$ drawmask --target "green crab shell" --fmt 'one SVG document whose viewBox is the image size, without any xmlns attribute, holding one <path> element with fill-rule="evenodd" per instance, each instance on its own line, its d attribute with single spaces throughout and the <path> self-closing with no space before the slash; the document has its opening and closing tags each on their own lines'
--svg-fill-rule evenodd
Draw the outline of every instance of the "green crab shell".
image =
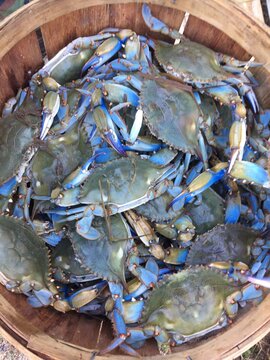
<svg viewBox="0 0 270 360">
<path fill-rule="evenodd" d="M 171 207 L 167 212 L 168 205 L 172 202 L 173 198 L 167 191 L 160 196 L 148 202 L 147 203 L 135 208 L 136 213 L 145 217 L 151 221 L 154 222 L 158 222 L 158 223 L 170 221 L 176 217 L 180 214 L 182 210 L 178 211 L 174 211 Z"/>
<path fill-rule="evenodd" d="M 17 111 L 6 117 L 0 119 L 1 134 L 0 141 L 0 165 L 1 169 L 0 180 L 0 185 L 15 176 L 23 163 L 28 161 L 28 157 L 31 156 L 31 150 L 28 155 L 29 147 L 32 146 L 40 131 L 41 119 L 40 112 L 31 99 L 27 99 L 23 107 L 19 108 Z"/>
<path fill-rule="evenodd" d="M 52 253 L 51 258 L 53 272 L 56 279 L 61 278 L 61 282 L 69 282 L 69 276 L 72 275 L 79 276 L 83 276 L 89 274 L 89 271 L 82 267 L 82 265 L 75 255 L 74 250 L 70 241 L 68 238 L 64 238 L 56 247 L 52 249 Z"/>
<path fill-rule="evenodd" d="M 126 158 L 109 162 L 102 167 L 95 169 L 94 173 L 89 176 L 82 187 L 79 197 L 79 202 L 83 204 L 102 204 L 103 202 L 106 204 L 115 205 L 118 209 L 122 207 L 126 210 L 146 202 L 149 200 L 148 196 L 153 187 L 166 171 L 169 167 L 160 168 L 156 166 L 149 161 L 138 158 Z"/>
<path fill-rule="evenodd" d="M 185 270 L 169 276 L 165 281 L 159 284 L 157 288 L 152 291 L 146 302 L 143 314 L 141 320 L 143 326 L 158 326 L 176 338 L 193 335 L 202 331 L 205 333 L 219 323 L 224 313 L 224 303 L 227 297 L 237 289 L 235 285 L 232 285 L 226 277 L 222 274 L 207 268 L 199 267 Z"/>
<path fill-rule="evenodd" d="M 125 221 L 121 215 L 117 214 L 108 218 L 107 221 L 103 218 L 95 218 L 92 224 L 92 226 L 100 232 L 100 238 L 97 240 L 88 240 L 82 237 L 74 230 L 70 237 L 76 256 L 80 259 L 82 265 L 96 275 L 108 281 L 119 282 L 125 283 L 125 265 L 127 257 L 132 245 L 131 234 Z"/>
<path fill-rule="evenodd" d="M 50 72 L 50 76 L 56 80 L 56 81 L 62 85 L 76 79 L 80 78 L 81 72 L 83 66 L 92 55 L 94 52 L 94 50 L 90 48 L 86 49 L 82 49 L 75 53 L 71 53 L 61 60 L 58 64 L 54 66 Z"/>
<path fill-rule="evenodd" d="M 178 83 L 164 79 L 152 79 L 150 80 L 144 80 L 142 87 L 140 98 L 141 106 L 144 113 L 144 119 L 150 131 L 154 136 L 176 149 L 193 154 L 198 154 L 199 118 L 201 114 L 195 99 L 191 92 L 182 89 Z"/>
<path fill-rule="evenodd" d="M 251 247 L 258 236 L 256 232 L 239 224 L 224 224 L 222 225 L 218 225 L 211 230 L 197 237 L 195 242 L 192 246 L 188 255 L 186 263 L 188 265 L 206 265 L 213 262 L 225 261 L 242 262 L 248 265 L 251 261 Z"/>
<path fill-rule="evenodd" d="M 212 50 L 201 44 L 187 40 L 183 40 L 179 44 L 175 45 L 170 44 L 157 40 L 155 53 L 157 60 L 166 72 L 178 77 L 187 82 L 206 84 L 210 83 L 213 84 L 217 82 L 226 80 L 233 75 L 223 70 L 217 59 L 216 53 Z"/>
<path fill-rule="evenodd" d="M 33 160 L 31 169 L 33 177 L 33 189 L 36 195 L 42 195 L 47 196 L 51 194 L 52 189 L 56 187 L 60 183 L 74 170 L 91 156 L 92 152 L 91 146 L 88 144 L 83 131 L 78 124 L 72 130 L 56 138 L 49 139 L 46 144 L 47 148 L 46 150 L 39 150 Z"/>
<path fill-rule="evenodd" d="M 191 204 L 187 204 L 185 208 L 188 214 L 192 219 L 192 221 L 196 229 L 196 234 L 202 234 L 211 229 L 218 224 L 224 223 L 225 214 L 224 207 L 225 206 L 224 201 L 215 191 L 210 188 L 202 193 L 202 200 L 200 204 L 196 205 L 192 203 Z"/>
<path fill-rule="evenodd" d="M 5 285 L 12 283 L 17 285 L 13 289 L 14 291 L 21 292 L 20 288 L 29 286 L 37 290 L 44 288 L 48 288 L 49 284 L 49 261 L 48 250 L 44 244 L 43 240 L 34 233 L 33 230 L 26 225 L 20 220 L 15 218 L 4 216 L 0 216 L 0 281 Z"/>
</svg>

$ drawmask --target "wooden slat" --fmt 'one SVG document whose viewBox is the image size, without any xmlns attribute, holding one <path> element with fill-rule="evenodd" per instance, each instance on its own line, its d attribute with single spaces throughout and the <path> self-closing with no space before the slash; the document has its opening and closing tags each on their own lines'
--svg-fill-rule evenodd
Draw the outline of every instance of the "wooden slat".
<svg viewBox="0 0 270 360">
<path fill-rule="evenodd" d="M 71 41 L 80 36 L 88 36 L 92 34 L 95 34 L 104 28 L 109 25 L 109 6 L 100 6 L 95 6 L 97 7 L 78 10 L 50 22 L 45 25 L 41 26 L 42 33 L 47 54 L 49 59 L 57 53 L 61 49 Z"/>
<path fill-rule="evenodd" d="M 28 82 L 30 78 L 32 73 L 42 66 L 43 62 L 37 38 L 34 31 L 27 36 L 16 44 L 11 51 L 8 52 L 1 61 L 0 72 L 0 104 L 3 105 L 6 100 L 16 94 L 18 90 L 21 86 L 25 86 Z"/>
<path fill-rule="evenodd" d="M 218 30 L 213 26 L 204 21 L 201 20 L 194 16 L 190 16 L 189 20 L 186 27 L 184 34 L 186 36 L 192 40 L 203 44 L 211 48 L 215 51 L 224 53 L 242 60 L 249 60 L 250 56 L 242 47 L 233 40 L 227 36 L 224 32 Z"/>
</svg>

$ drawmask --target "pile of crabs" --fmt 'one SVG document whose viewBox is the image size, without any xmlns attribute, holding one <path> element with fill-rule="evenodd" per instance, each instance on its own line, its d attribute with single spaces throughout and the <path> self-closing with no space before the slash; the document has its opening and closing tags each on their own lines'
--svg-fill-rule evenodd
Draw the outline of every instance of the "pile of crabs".
<svg viewBox="0 0 270 360">
<path fill-rule="evenodd" d="M 142 36 L 129 29 L 108 28 L 96 35 L 75 40 L 64 48 L 30 79 L 29 85 L 6 103 L 0 123 L 1 138 L 0 235 L 0 281 L 11 291 L 25 294 L 32 307 L 51 306 L 62 312 L 75 311 L 94 316 L 107 316 L 113 323 L 114 339 L 102 353 L 118 348 L 134 356 L 147 339 L 154 337 L 161 353 L 166 354 L 171 348 L 226 326 L 247 302 L 259 303 L 270 285 L 266 277 L 270 262 L 270 239 L 268 226 L 270 210 L 270 183 L 268 167 L 270 127 L 270 111 L 261 108 L 252 89 L 258 85 L 251 72 L 252 67 L 261 66 L 253 61 L 243 62 L 215 52 L 204 46 L 189 40 L 154 17 L 146 4 L 142 9 L 145 22 L 151 29 L 180 40 L 179 44 L 172 44 Z"/>
</svg>

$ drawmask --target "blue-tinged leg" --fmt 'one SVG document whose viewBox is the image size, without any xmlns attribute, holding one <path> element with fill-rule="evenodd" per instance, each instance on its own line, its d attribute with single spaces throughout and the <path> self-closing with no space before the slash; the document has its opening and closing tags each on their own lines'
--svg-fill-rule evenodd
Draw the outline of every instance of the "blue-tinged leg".
<svg viewBox="0 0 270 360">
<path fill-rule="evenodd" d="M 195 164 L 192 168 L 188 173 L 186 177 L 186 185 L 189 185 L 194 179 L 198 177 L 201 172 L 203 168 L 203 162 L 199 161 L 196 165 Z"/>
<path fill-rule="evenodd" d="M 117 127 L 118 127 L 121 134 L 124 140 L 127 141 L 129 140 L 129 137 L 128 128 L 125 122 L 125 121 L 121 115 L 117 112 L 112 112 L 110 109 L 110 112 L 111 118 Z"/>
<path fill-rule="evenodd" d="M 136 90 L 140 92 L 142 88 L 142 82 L 138 77 L 128 74 L 130 75 L 118 75 L 113 78 L 113 80 L 117 83 L 121 84 L 122 83 L 127 83 L 134 87 Z"/>
<path fill-rule="evenodd" d="M 53 231 L 46 234 L 47 233 L 40 235 L 46 243 L 54 247 L 60 242 L 65 234 L 65 232 L 63 229 L 62 231 L 56 232 Z"/>
<path fill-rule="evenodd" d="M 12 193 L 15 189 L 17 185 L 17 181 L 15 176 L 13 177 L 0 186 L 0 195 L 4 196 L 5 197 L 10 197 Z"/>
<path fill-rule="evenodd" d="M 95 154 L 90 158 L 81 166 L 79 167 L 75 170 L 66 178 L 64 180 L 62 184 L 63 189 L 65 190 L 73 188 L 83 183 L 92 172 L 92 169 L 89 169 L 90 167 L 94 162 L 96 160 L 97 154 Z"/>
<path fill-rule="evenodd" d="M 45 289 L 40 289 L 42 290 L 33 290 L 31 295 L 27 299 L 29 304 L 33 307 L 38 308 L 38 307 L 47 306 L 51 304 L 53 300 L 53 295 L 49 290 Z"/>
<path fill-rule="evenodd" d="M 131 356 L 138 357 L 140 357 L 140 354 L 136 351 L 130 346 L 124 343 L 123 342 L 120 346 L 120 349 L 124 351 L 126 353 Z"/>
<path fill-rule="evenodd" d="M 112 298 L 114 302 L 114 307 L 110 314 L 111 319 L 116 333 L 116 338 L 104 349 L 100 351 L 99 352 L 100 356 L 107 353 L 113 350 L 119 346 L 123 343 L 124 343 L 127 337 L 127 330 L 125 322 L 122 314 L 123 312 L 122 300 L 123 296 L 123 288 L 121 284 L 118 284 L 110 282 L 108 283 L 112 296 Z"/>
<path fill-rule="evenodd" d="M 86 208 L 81 219 L 76 223 L 76 230 L 80 235 L 89 240 L 97 240 L 100 236 L 100 232 L 93 227 L 92 226 L 92 222 L 95 215 L 99 216 L 103 216 L 104 215 L 102 207 L 96 206 L 94 210 L 90 207 L 86 207 Z"/>
<path fill-rule="evenodd" d="M 159 166 L 165 166 L 167 165 L 176 157 L 177 153 L 177 152 L 166 147 L 160 150 L 155 154 L 151 156 L 150 156 L 148 160 L 155 164 Z"/>
<path fill-rule="evenodd" d="M 128 144 L 124 145 L 124 149 L 127 151 L 144 152 L 154 152 L 158 151 L 164 147 L 164 145 L 159 141 L 155 139 L 151 138 L 144 137 L 140 137 L 132 144 Z"/>
<path fill-rule="evenodd" d="M 270 261 L 270 254 L 267 254 L 267 255 L 263 261 L 256 275 L 256 277 L 260 279 L 264 278 L 265 274 L 269 269 Z"/>
<path fill-rule="evenodd" d="M 101 134 L 101 135 L 108 143 L 110 145 L 120 154 L 124 156 L 128 156 L 127 155 L 120 140 L 118 138 L 116 134 L 114 124 L 110 115 L 107 109 L 104 105 L 96 107 L 93 111 L 93 117 L 98 129 Z"/>
<path fill-rule="evenodd" d="M 191 159 L 191 155 L 190 153 L 186 153 L 184 163 L 185 166 L 184 173 L 188 170 L 190 163 Z"/>
</svg>

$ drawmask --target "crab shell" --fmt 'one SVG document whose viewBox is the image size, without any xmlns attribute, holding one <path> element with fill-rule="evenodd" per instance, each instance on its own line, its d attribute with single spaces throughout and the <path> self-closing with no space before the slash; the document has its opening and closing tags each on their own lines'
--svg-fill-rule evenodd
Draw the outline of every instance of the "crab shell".
<svg viewBox="0 0 270 360">
<path fill-rule="evenodd" d="M 105 204 L 116 208 L 119 213 L 145 203 L 155 196 L 155 191 L 154 187 L 164 174 L 169 167 L 165 167 L 161 168 L 156 166 L 149 161 L 138 158 L 126 158 L 112 161 L 101 167 L 96 169 L 87 179 L 81 189 L 79 196 L 79 202 L 83 204 Z"/>
<path fill-rule="evenodd" d="M 20 169 L 24 163 L 26 165 L 33 155 L 33 151 L 31 149 L 35 140 L 39 134 L 41 121 L 40 111 L 31 99 L 27 99 L 24 105 L 15 112 L 5 118 L 0 119 L 1 134 L 0 141 L 0 163 L 1 169 L 0 180 L 0 184 L 3 184 L 14 176 L 22 176 Z"/>
<path fill-rule="evenodd" d="M 167 73 L 180 78 L 186 82 L 189 82 L 205 84 L 211 83 L 212 84 L 229 79 L 233 75 L 223 69 L 219 63 L 215 52 L 201 44 L 187 40 L 183 40 L 178 45 L 173 45 L 157 40 L 155 53 L 157 60 Z"/>
<path fill-rule="evenodd" d="M 120 214 L 108 217 L 107 221 L 103 218 L 95 218 L 92 224 L 99 232 L 100 236 L 98 240 L 88 240 L 79 235 L 75 230 L 69 235 L 76 255 L 81 262 L 83 266 L 101 278 L 108 281 L 125 283 L 125 263 L 133 242 L 131 236 L 130 231 L 126 222 Z"/>
<path fill-rule="evenodd" d="M 258 235 L 255 231 L 244 227 L 239 224 L 225 224 L 221 225 L 218 225 L 211 230 L 197 237 L 195 242 L 192 246 L 188 255 L 186 265 L 205 265 L 214 262 L 232 261 L 233 262 L 242 262 L 249 265 L 251 261 L 251 248 Z"/>
<path fill-rule="evenodd" d="M 34 231 L 22 221 L 18 219 L 6 216 L 0 216 L 0 280 L 3 285 L 15 292 L 22 293 L 20 292 L 26 293 L 32 289 L 39 290 L 49 287 L 49 261 L 48 250 L 44 244 L 43 240 L 33 232 Z"/>
<path fill-rule="evenodd" d="M 66 283 L 91 280 L 94 276 L 91 274 L 89 274 L 89 271 L 82 267 L 82 265 L 76 257 L 71 243 L 67 237 L 62 239 L 60 243 L 54 248 L 52 250 L 51 260 L 52 264 L 52 270 L 54 279 L 59 281 L 63 283 Z"/>
<path fill-rule="evenodd" d="M 33 189 L 36 195 L 47 196 L 51 194 L 52 189 L 64 180 L 74 170 L 91 156 L 92 152 L 91 148 L 87 142 L 83 132 L 77 123 L 72 130 L 56 138 L 48 139 L 44 150 L 40 149 L 35 156 L 32 162 L 31 171 L 32 171 Z"/>
<path fill-rule="evenodd" d="M 161 330 L 165 330 L 170 336 L 174 343 L 179 344 L 194 338 L 205 334 L 226 324 L 224 311 L 226 306 L 226 298 L 238 290 L 237 286 L 233 284 L 221 273 L 208 268 L 200 267 L 188 269 L 169 276 L 164 282 L 159 283 L 157 288 L 152 291 L 146 302 L 141 320 L 142 326 L 145 330 L 148 328 L 158 326 Z"/>
<path fill-rule="evenodd" d="M 178 82 L 160 78 L 154 79 L 145 79 L 143 83 L 140 97 L 140 101 L 144 116 L 145 121 L 151 133 L 157 138 L 176 149 L 193 154 L 199 154 L 198 144 L 199 126 L 199 120 L 201 113 L 196 101 L 191 91 L 184 90 Z"/>
</svg>

